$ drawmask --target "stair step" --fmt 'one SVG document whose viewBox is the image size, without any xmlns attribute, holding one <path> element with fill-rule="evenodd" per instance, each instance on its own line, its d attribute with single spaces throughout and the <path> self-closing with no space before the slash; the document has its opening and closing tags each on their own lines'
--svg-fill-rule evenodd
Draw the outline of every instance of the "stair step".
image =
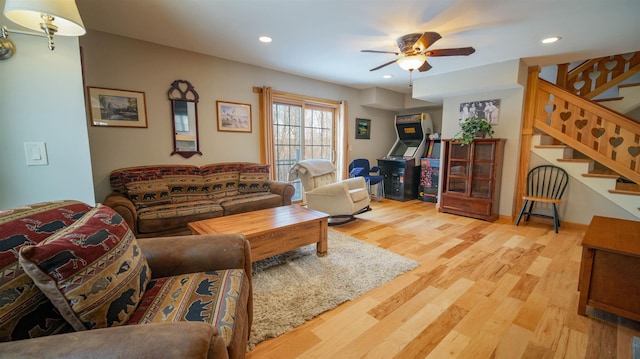
<svg viewBox="0 0 640 359">
<path fill-rule="evenodd" d="M 601 178 L 607 178 L 616 179 L 620 177 L 620 176 L 616 174 L 596 173 L 586 173 L 581 175 L 584 177 Z"/>
<path fill-rule="evenodd" d="M 559 162 L 566 162 L 583 163 L 589 163 L 594 161 L 590 159 L 574 158 L 560 158 L 556 160 Z"/>
<path fill-rule="evenodd" d="M 553 144 L 549 145 L 537 145 L 533 146 L 536 148 L 547 149 L 565 149 L 569 148 L 568 146 L 564 145 L 556 145 Z"/>
<path fill-rule="evenodd" d="M 609 190 L 610 193 L 620 194 L 631 195 L 635 195 L 640 196 L 640 192 L 638 191 L 632 191 L 620 190 L 616 189 L 614 190 Z"/>
</svg>

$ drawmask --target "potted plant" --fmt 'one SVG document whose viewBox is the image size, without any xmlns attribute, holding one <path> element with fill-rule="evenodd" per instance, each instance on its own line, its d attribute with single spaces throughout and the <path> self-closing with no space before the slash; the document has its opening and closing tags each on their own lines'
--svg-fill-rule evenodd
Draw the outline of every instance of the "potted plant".
<svg viewBox="0 0 640 359">
<path fill-rule="evenodd" d="M 480 118 L 476 116 L 472 116 L 464 120 L 460 124 L 461 130 L 454 136 L 453 140 L 462 143 L 463 145 L 467 145 L 471 143 L 474 138 L 492 137 L 494 133 L 492 126 L 486 118 Z"/>
</svg>

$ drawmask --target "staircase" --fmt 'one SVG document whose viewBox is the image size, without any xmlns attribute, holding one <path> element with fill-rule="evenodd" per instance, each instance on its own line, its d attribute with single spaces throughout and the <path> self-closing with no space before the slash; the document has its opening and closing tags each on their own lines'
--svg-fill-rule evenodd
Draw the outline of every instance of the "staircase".
<svg viewBox="0 0 640 359">
<path fill-rule="evenodd" d="M 572 177 L 590 188 L 607 199 L 615 203 L 626 211 L 640 219 L 640 190 L 634 190 L 639 186 L 635 184 L 620 184 L 619 180 L 620 176 L 614 172 L 604 169 L 594 161 L 583 156 L 576 156 L 574 149 L 568 146 L 554 144 L 554 139 L 548 135 L 540 134 L 535 134 L 532 138 L 532 146 L 531 151 L 551 164 L 561 167 Z"/>
<path fill-rule="evenodd" d="M 636 217 L 640 219 L 640 147 L 640 123 L 616 111 L 607 108 L 589 99 L 629 77 L 629 73 L 621 73 L 620 69 L 637 73 L 640 69 L 640 51 L 632 54 L 619 55 L 589 61 L 577 68 L 581 74 L 563 72 L 559 70 L 559 82 L 565 89 L 539 78 L 531 68 L 527 90 L 526 116 L 523 125 L 522 139 L 523 149 L 531 147 L 531 151 L 547 161 L 565 169 L 572 178 L 581 182 Z M 523 192 L 526 169 L 521 168 L 519 173 L 518 194 Z M 521 163 L 528 163 L 529 156 L 521 152 Z M 622 106 L 631 107 L 638 106 L 629 102 Z M 617 61 L 617 67 L 613 67 L 613 59 Z M 562 74 L 567 76 L 563 81 L 560 77 Z M 600 81 L 607 77 L 610 81 Z M 516 208 L 520 207 L 521 203 L 516 203 Z M 624 61 L 627 65 L 621 66 Z"/>
</svg>

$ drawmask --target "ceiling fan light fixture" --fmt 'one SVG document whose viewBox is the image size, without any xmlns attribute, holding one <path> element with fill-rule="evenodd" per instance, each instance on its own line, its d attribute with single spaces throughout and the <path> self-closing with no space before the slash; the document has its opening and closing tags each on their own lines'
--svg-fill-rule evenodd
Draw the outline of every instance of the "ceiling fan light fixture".
<svg viewBox="0 0 640 359">
<path fill-rule="evenodd" d="M 415 70 L 421 66 L 426 60 L 426 56 L 422 54 L 418 54 L 414 55 L 410 55 L 402 57 L 397 60 L 398 65 L 403 69 L 409 71 Z"/>
</svg>

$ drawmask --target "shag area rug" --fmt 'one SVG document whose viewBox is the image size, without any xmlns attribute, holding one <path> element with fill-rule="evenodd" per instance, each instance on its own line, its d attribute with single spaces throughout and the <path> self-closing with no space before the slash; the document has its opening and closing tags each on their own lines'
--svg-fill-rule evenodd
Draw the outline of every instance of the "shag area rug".
<svg viewBox="0 0 640 359">
<path fill-rule="evenodd" d="M 317 257 L 315 244 L 253 263 L 254 316 L 249 343 L 249 350 L 263 340 L 276 337 L 337 306 L 342 303 L 353 299 L 391 280 L 401 274 L 418 266 L 419 263 L 352 237 L 329 227 L 328 236 L 328 255 L 324 257 Z"/>
</svg>

